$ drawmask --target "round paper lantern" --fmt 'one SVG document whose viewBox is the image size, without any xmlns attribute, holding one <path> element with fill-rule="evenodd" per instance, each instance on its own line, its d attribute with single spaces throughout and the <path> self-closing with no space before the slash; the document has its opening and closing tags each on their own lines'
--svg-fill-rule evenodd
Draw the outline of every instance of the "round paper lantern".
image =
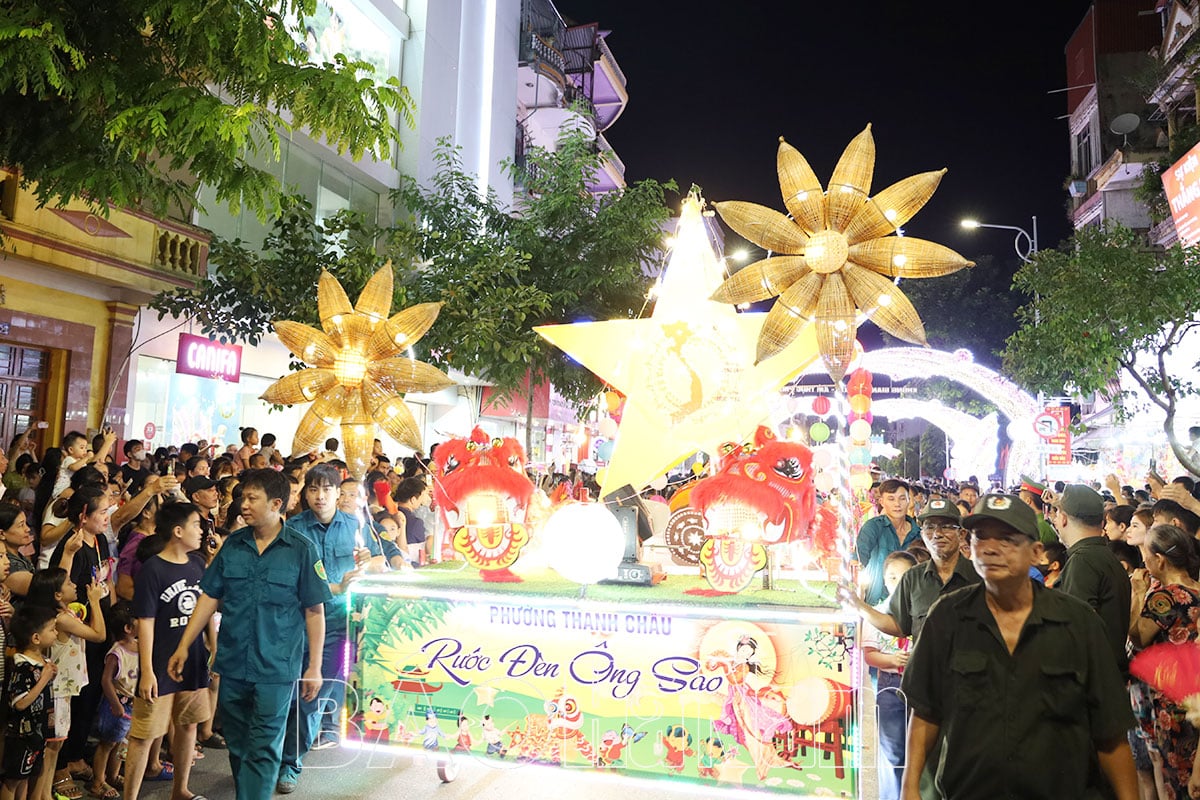
<svg viewBox="0 0 1200 800">
<path fill-rule="evenodd" d="M 869 489 L 872 482 L 872 478 L 868 471 L 863 473 L 855 474 L 850 476 L 850 481 L 852 489 L 859 491 L 865 491 Z"/>
<path fill-rule="evenodd" d="M 833 463 L 834 459 L 834 455 L 828 447 L 819 447 L 813 450 L 812 464 L 814 468 L 820 470 L 829 468 Z"/>
<path fill-rule="evenodd" d="M 698 476 L 704 472 L 705 468 L 705 464 L 701 462 L 696 462 L 692 464 L 691 470 L 694 475 Z"/>
<path fill-rule="evenodd" d="M 617 436 L 618 427 L 617 422 L 609 416 L 599 421 L 597 427 L 599 436 L 608 439 L 613 439 Z"/>
<path fill-rule="evenodd" d="M 815 488 L 819 491 L 828 493 L 834 489 L 834 476 L 829 472 L 820 472 L 815 475 L 813 479 Z"/>
<path fill-rule="evenodd" d="M 871 457 L 869 449 L 864 447 L 855 447 L 850 449 L 849 457 L 850 463 L 856 465 L 869 465 Z"/>
<path fill-rule="evenodd" d="M 625 548 L 624 534 L 619 523 L 602 503 L 571 503 L 559 508 L 547 519 L 542 533 L 549 565 L 563 577 L 575 583 L 590 584 L 615 576 Z"/>
<path fill-rule="evenodd" d="M 864 414 L 868 412 L 871 406 L 872 401 L 870 395 L 857 395 L 849 398 L 849 405 L 852 411 L 859 414 Z"/>
<path fill-rule="evenodd" d="M 661 475 L 651 481 L 649 485 L 656 491 L 661 492 L 667 486 L 667 479 L 666 475 Z"/>
<path fill-rule="evenodd" d="M 849 427 L 849 432 L 852 440 L 856 442 L 865 442 L 870 439 L 871 431 L 871 424 L 864 419 L 860 419 L 851 423 Z"/>
<path fill-rule="evenodd" d="M 816 422 L 809 428 L 809 436 L 811 440 L 818 443 L 826 441 L 830 435 L 830 430 L 827 424 L 823 422 Z"/>
<path fill-rule="evenodd" d="M 815 414 L 822 416 L 828 414 L 831 408 L 831 403 L 829 398 L 825 396 L 816 396 L 812 402 L 812 409 Z"/>
<path fill-rule="evenodd" d="M 596 448 L 596 455 L 599 460 L 606 461 L 610 461 L 615 447 L 615 442 L 611 439 L 599 443 Z"/>
<path fill-rule="evenodd" d="M 611 414 L 619 409 L 624 399 L 620 393 L 613 391 L 606 391 L 604 394 L 604 398 L 607 411 Z"/>
</svg>

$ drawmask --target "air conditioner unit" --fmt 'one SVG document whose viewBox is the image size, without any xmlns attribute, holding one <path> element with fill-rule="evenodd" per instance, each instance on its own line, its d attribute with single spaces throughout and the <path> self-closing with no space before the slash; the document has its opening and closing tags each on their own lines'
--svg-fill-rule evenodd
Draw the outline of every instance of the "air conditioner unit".
<svg viewBox="0 0 1200 800">
<path fill-rule="evenodd" d="M 1088 187 L 1088 182 L 1085 180 L 1073 180 L 1068 183 L 1067 189 L 1071 197 L 1078 198 L 1084 197 L 1087 193 Z"/>
</svg>

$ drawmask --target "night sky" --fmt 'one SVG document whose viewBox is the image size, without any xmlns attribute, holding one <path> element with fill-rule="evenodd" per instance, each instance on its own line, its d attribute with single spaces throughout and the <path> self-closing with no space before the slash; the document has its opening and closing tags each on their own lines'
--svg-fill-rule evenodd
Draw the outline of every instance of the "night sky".
<svg viewBox="0 0 1200 800">
<path fill-rule="evenodd" d="M 597 21 L 628 80 L 629 107 L 605 134 L 627 167 L 627 180 L 675 178 L 683 192 L 695 182 L 709 200 L 750 200 L 784 212 L 775 172 L 776 143 L 781 135 L 806 156 L 821 182 L 826 184 L 843 147 L 868 123 L 872 123 L 877 152 L 873 193 L 911 174 L 944 167 L 949 169 L 933 199 L 905 227 L 906 234 L 942 243 L 970 258 L 993 253 L 998 268 L 1014 269 L 1011 234 L 1001 231 L 964 231 L 958 224 L 962 217 L 1028 228 L 1037 215 L 1041 248 L 1053 247 L 1069 234 L 1063 185 L 1070 167 L 1065 93 L 1047 93 L 1065 87 L 1064 47 L 1090 4 L 1085 0 L 1031 0 L 983 4 L 925 3 L 735 2 L 659 0 L 556 0 L 561 14 L 577 22 Z"/>
</svg>

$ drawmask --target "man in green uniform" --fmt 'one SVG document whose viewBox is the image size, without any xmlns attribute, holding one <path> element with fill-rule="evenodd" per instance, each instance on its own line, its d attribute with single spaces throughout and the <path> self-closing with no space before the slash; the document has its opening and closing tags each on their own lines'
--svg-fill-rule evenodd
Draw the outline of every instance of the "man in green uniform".
<svg viewBox="0 0 1200 800">
<path fill-rule="evenodd" d="M 1019 495 L 1020 499 L 1035 511 L 1038 530 L 1038 537 L 1043 544 L 1048 544 L 1058 540 L 1058 535 L 1054 528 L 1045 516 L 1045 505 L 1043 499 L 1046 489 L 1045 485 L 1022 474 Z"/>
<path fill-rule="evenodd" d="M 1042 552 L 1034 510 L 1014 496 L 988 493 L 963 522 L 970 535 L 972 561 L 984 582 L 945 596 L 931 609 L 901 684 L 913 713 L 908 735 L 908 764 L 904 778 L 904 800 L 918 799 L 920 776 L 934 742 L 942 742 L 936 769 L 937 789 L 945 800 L 1052 800 L 1101 797 L 1096 762 L 1119 800 L 1137 800 L 1137 787 L 1133 762 L 1125 735 L 1133 719 L 1122 676 L 1108 653 L 1104 628 L 1091 608 L 1065 593 L 1046 589 L 1028 576 Z"/>
<path fill-rule="evenodd" d="M 214 671 L 222 676 L 218 700 L 238 800 L 269 800 L 277 784 L 287 715 L 298 679 L 303 700 L 312 701 L 322 687 L 322 663 L 325 623 L 323 604 L 331 599 L 326 573 L 312 542 L 283 523 L 282 513 L 291 494 L 288 477 L 271 469 L 244 471 L 241 516 L 248 526 L 230 534 L 199 582 L 202 593 L 167 671 L 179 681 L 190 646 L 222 602 L 222 618 Z M 301 679 L 302 651 L 307 640 L 308 666 Z"/>
<path fill-rule="evenodd" d="M 1127 670 L 1126 640 L 1130 622 L 1131 588 L 1127 573 L 1109 547 L 1103 528 L 1105 517 L 1103 497 L 1086 485 L 1073 484 L 1066 486 L 1058 498 L 1054 521 L 1061 540 L 1067 547 L 1067 559 L 1055 588 L 1082 600 L 1097 612 L 1107 632 L 1108 641 L 1116 662 L 1123 673 Z"/>
<path fill-rule="evenodd" d="M 852 593 L 857 606 L 866 620 L 881 632 L 892 636 L 918 639 L 930 608 L 943 595 L 978 583 L 980 578 L 970 561 L 961 555 L 962 532 L 960 511 L 956 503 L 943 497 L 929 501 L 918 518 L 922 538 L 931 556 L 931 560 L 906 571 L 887 602 L 886 611 L 881 611 L 867 604 Z M 904 707 L 904 697 L 898 690 L 900 683 L 898 673 L 880 672 L 876 695 L 877 714 L 882 721 L 895 706 Z M 881 722 L 878 727 L 879 756 L 895 767 L 903 767 L 905 748 L 903 728 L 892 732 Z M 932 785 L 926 787 L 926 796 L 932 796 Z M 907 709 L 900 708 L 901 719 Z"/>
</svg>

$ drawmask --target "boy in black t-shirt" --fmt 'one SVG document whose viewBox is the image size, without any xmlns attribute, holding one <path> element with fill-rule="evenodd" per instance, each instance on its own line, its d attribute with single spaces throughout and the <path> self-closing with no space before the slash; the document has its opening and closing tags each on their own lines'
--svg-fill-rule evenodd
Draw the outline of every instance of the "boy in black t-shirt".
<svg viewBox="0 0 1200 800">
<path fill-rule="evenodd" d="M 22 800 L 26 798 L 29 779 L 40 771 L 47 731 L 50 727 L 50 713 L 53 706 L 50 685 L 57 670 L 53 662 L 46 662 L 41 652 L 56 639 L 56 610 L 38 606 L 24 607 L 15 614 L 10 624 L 10 634 L 18 649 L 7 682 L 7 695 L 10 706 L 5 727 L 5 744 L 3 758 L 4 780 L 0 797 Z"/>
</svg>

